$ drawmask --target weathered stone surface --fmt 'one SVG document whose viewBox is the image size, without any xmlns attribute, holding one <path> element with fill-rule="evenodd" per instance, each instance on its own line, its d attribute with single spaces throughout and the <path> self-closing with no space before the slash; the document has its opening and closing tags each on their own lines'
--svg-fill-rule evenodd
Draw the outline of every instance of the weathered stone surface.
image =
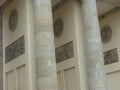
<svg viewBox="0 0 120 90">
<path fill-rule="evenodd" d="M 36 45 L 36 51 L 37 67 L 37 74 L 38 86 L 38 90 L 57 90 L 57 74 L 56 69 L 55 52 L 54 42 L 53 27 L 52 15 L 51 4 L 51 0 L 34 0 L 35 12 L 35 23 Z"/>
<path fill-rule="evenodd" d="M 98 20 L 97 9 L 96 4 L 96 0 L 82 0 L 82 7 L 84 19 L 85 33 L 86 50 L 86 56 L 88 64 L 88 74 L 89 80 L 90 90 L 106 90 L 105 76 L 104 61 L 103 57 L 102 46 L 100 34 L 99 24 Z"/>
</svg>

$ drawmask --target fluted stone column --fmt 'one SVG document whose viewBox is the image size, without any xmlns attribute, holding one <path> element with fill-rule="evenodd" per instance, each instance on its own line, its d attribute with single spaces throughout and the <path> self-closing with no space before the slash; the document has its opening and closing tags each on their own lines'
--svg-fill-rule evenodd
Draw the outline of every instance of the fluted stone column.
<svg viewBox="0 0 120 90">
<path fill-rule="evenodd" d="M 57 74 L 56 69 L 55 52 L 54 39 L 53 30 L 53 26 L 52 13 L 51 0 L 34 0 L 35 12 L 35 23 L 36 39 L 36 48 L 37 70 L 38 89 L 39 90 L 57 90 Z"/>
<path fill-rule="evenodd" d="M 82 0 L 82 8 L 84 19 L 85 34 L 86 50 L 86 54 L 88 66 L 88 76 L 89 80 L 90 90 L 106 90 L 105 81 L 105 75 L 104 62 L 102 49 L 102 45 L 101 41 L 100 32 L 98 18 L 96 3 L 96 0 Z"/>
<path fill-rule="evenodd" d="M 2 14 L 0 14 L 0 90 L 3 90 L 3 65 L 2 52 Z"/>
</svg>

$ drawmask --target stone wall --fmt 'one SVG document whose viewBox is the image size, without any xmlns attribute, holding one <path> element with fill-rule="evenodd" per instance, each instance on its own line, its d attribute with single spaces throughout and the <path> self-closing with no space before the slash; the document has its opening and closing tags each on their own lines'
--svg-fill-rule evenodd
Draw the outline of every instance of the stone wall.
<svg viewBox="0 0 120 90">
<path fill-rule="evenodd" d="M 120 40 L 119 42 L 120 38 L 120 34 L 119 36 L 120 32 L 120 20 L 119 15 L 120 17 L 120 12 L 117 12 L 108 17 L 100 21 L 100 27 L 102 28 L 107 25 L 111 27 L 112 31 L 112 37 L 110 41 L 111 42 L 109 42 L 105 44 L 103 42 L 103 52 L 109 51 L 116 48 L 117 49 L 118 57 L 118 62 L 113 63 L 106 65 L 107 82 L 107 86 L 108 90 L 119 90 L 120 86 L 119 84 L 120 82 Z"/>
</svg>

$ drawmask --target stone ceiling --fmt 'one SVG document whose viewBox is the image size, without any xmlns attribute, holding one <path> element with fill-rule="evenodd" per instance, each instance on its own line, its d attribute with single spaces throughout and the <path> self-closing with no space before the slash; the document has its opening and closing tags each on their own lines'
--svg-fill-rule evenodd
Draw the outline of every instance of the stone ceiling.
<svg viewBox="0 0 120 90">
<path fill-rule="evenodd" d="M 106 3 L 112 5 L 120 6 L 120 0 L 97 0 L 97 1 Z"/>
<path fill-rule="evenodd" d="M 104 2 L 103 2 L 99 0 L 100 1 L 97 1 L 98 14 L 100 15 L 115 7 L 115 5 L 113 4 L 108 3 Z"/>
<path fill-rule="evenodd" d="M 5 1 L 7 0 L 0 0 L 0 7 Z"/>
</svg>

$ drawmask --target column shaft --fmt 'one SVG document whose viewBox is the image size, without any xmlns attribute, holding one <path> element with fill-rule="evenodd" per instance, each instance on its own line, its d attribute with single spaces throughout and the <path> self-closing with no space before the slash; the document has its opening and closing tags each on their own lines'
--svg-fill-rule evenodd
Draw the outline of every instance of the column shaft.
<svg viewBox="0 0 120 90">
<path fill-rule="evenodd" d="M 2 14 L 0 14 L 0 90 L 3 90 L 3 65 L 2 52 Z"/>
<path fill-rule="evenodd" d="M 56 69 L 55 52 L 54 40 L 53 29 L 52 12 L 51 0 L 34 0 L 35 10 L 35 24 L 36 40 L 36 51 L 37 67 L 37 74 L 38 86 L 38 90 L 57 90 L 57 74 Z"/>
<path fill-rule="evenodd" d="M 84 21 L 85 30 L 85 34 L 86 50 L 86 54 L 88 66 L 88 76 L 89 80 L 90 90 L 106 90 L 105 81 L 105 74 L 104 61 L 103 57 L 102 46 L 100 34 L 99 24 L 97 10 L 96 4 L 96 0 L 82 0 L 82 6 Z"/>
</svg>

